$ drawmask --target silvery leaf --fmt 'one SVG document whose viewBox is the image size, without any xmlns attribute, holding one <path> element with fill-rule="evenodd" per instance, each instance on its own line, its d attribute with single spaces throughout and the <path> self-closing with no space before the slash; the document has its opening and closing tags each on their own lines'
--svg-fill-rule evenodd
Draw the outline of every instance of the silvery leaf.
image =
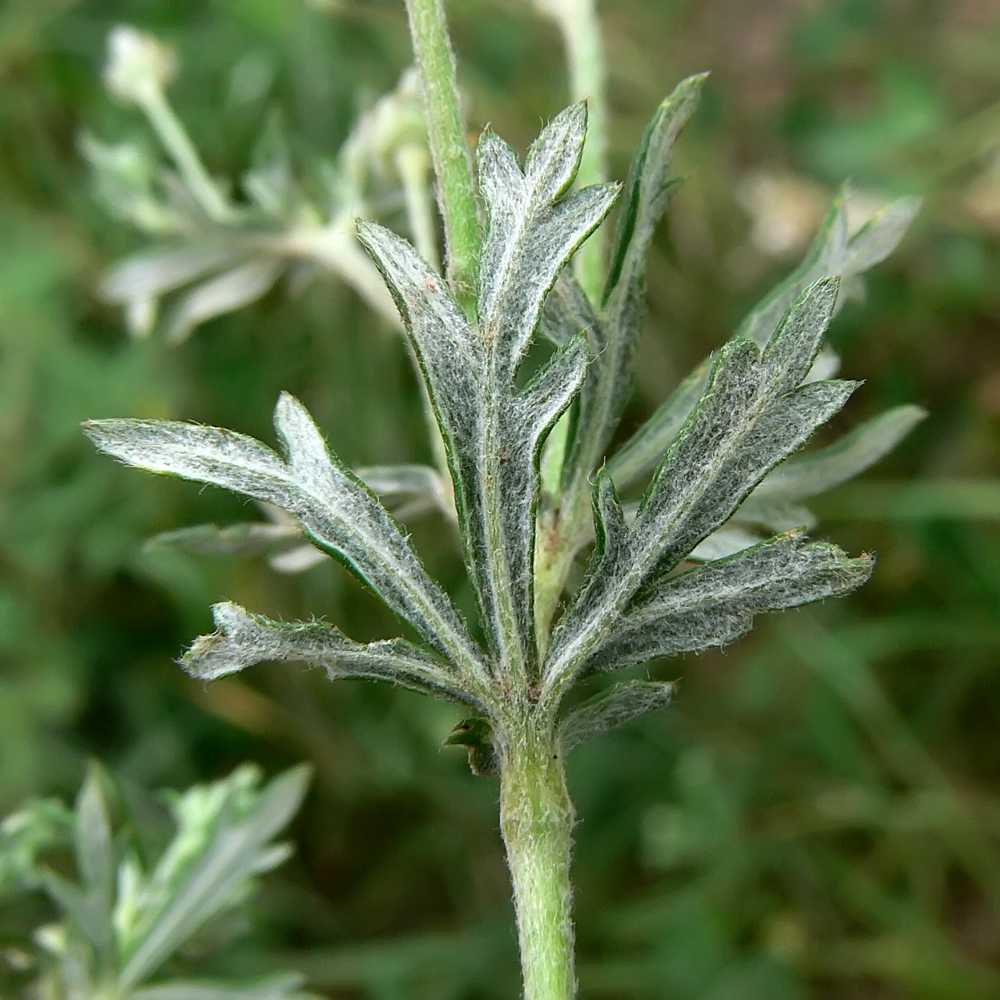
<svg viewBox="0 0 1000 1000">
<path fill-rule="evenodd" d="M 802 532 L 791 532 L 728 557 L 648 585 L 622 616 L 618 629 L 593 651 L 579 673 L 615 669 L 659 657 L 699 651 L 731 642 L 749 631 L 757 614 L 791 608 L 849 592 L 868 580 L 874 565 L 870 556 L 852 559 L 836 546 L 825 543 L 805 544 Z"/>
<path fill-rule="evenodd" d="M 703 539 L 727 520 L 746 496 L 775 465 L 805 443 L 814 430 L 842 407 L 856 385 L 846 382 L 800 383 L 812 364 L 833 311 L 838 281 L 828 278 L 811 286 L 789 311 L 779 330 L 763 352 L 752 340 L 737 338 L 721 349 L 701 400 L 674 440 L 644 495 L 633 525 L 628 526 L 612 482 L 606 472 L 599 475 L 595 491 L 596 546 L 587 577 L 554 633 L 545 678 L 557 686 L 568 682 L 582 663 L 614 633 L 621 615 L 642 586 L 676 566 Z"/>
<path fill-rule="evenodd" d="M 281 508 L 296 517 L 309 538 L 323 550 L 338 557 L 419 633 L 461 668 L 478 674 L 482 656 L 448 598 L 427 574 L 398 524 L 366 487 L 339 462 L 300 403 L 285 392 L 275 409 L 275 425 L 285 453 L 284 459 L 257 440 L 226 430 L 173 421 L 127 420 L 90 421 L 84 429 L 101 450 L 132 466 L 221 486 Z"/>
<path fill-rule="evenodd" d="M 564 756 L 577 746 L 606 731 L 649 711 L 662 707 L 670 702 L 674 689 L 674 683 L 635 680 L 615 684 L 579 705 L 567 713 L 558 723 L 558 742 Z"/>
<path fill-rule="evenodd" d="M 480 182 L 490 222 L 481 260 L 478 324 L 469 323 L 442 280 L 405 241 L 378 225 L 361 224 L 359 233 L 385 277 L 410 336 L 429 391 L 447 451 L 467 563 L 482 612 L 486 632 L 502 673 L 527 678 L 534 665 L 533 590 L 534 522 L 538 491 L 538 455 L 543 439 L 582 382 L 587 360 L 585 338 L 579 335 L 565 344 L 522 391 L 514 385 L 517 369 L 539 319 L 542 303 L 563 265 L 609 210 L 616 190 L 605 185 L 566 195 L 578 165 L 585 129 L 585 108 L 577 104 L 558 116 L 531 147 L 523 173 L 510 148 L 491 132 L 482 136 L 478 151 Z"/>
<path fill-rule="evenodd" d="M 462 688 L 449 665 L 430 653 L 400 639 L 361 643 L 349 639 L 333 626 L 320 622 L 285 624 L 256 615 L 233 603 L 225 602 L 212 606 L 216 632 L 197 639 L 181 659 L 182 668 L 198 679 L 212 680 L 238 672 L 263 661 L 299 662 L 324 669 L 330 679 L 363 678 L 390 681 L 418 691 L 458 702 L 477 704 Z"/>
</svg>

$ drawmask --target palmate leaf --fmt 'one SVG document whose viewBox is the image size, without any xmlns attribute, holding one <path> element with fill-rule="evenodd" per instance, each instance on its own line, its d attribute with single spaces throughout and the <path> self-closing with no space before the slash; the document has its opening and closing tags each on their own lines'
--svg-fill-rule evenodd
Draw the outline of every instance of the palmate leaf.
<svg viewBox="0 0 1000 1000">
<path fill-rule="evenodd" d="M 330 679 L 359 678 L 383 680 L 449 700 L 484 707 L 458 683 L 449 665 L 430 653 L 400 639 L 361 643 L 353 642 L 333 626 L 320 622 L 287 624 L 256 615 L 233 603 L 223 602 L 212 607 L 217 632 L 198 638 L 181 659 L 181 666 L 196 678 L 212 681 L 263 661 L 284 661 L 301 662 L 325 669 Z"/>
<path fill-rule="evenodd" d="M 88 422 L 84 428 L 98 447 L 131 466 L 221 486 L 274 505 L 297 517 L 308 537 L 320 548 L 338 557 L 376 592 L 382 600 L 474 682 L 483 679 L 482 656 L 445 593 L 429 578 L 404 533 L 376 497 L 337 460 L 300 402 L 283 393 L 275 410 L 275 426 L 286 456 L 285 460 L 255 439 L 221 429 L 173 421 L 107 420 Z"/>
<path fill-rule="evenodd" d="M 856 384 L 844 381 L 801 384 L 816 355 L 836 301 L 838 281 L 829 278 L 814 284 L 793 306 L 764 352 L 750 339 L 737 338 L 721 349 L 703 396 L 672 444 L 644 495 L 633 524 L 628 527 L 613 484 L 605 471 L 598 476 L 594 497 L 597 542 L 587 577 L 554 633 L 544 677 L 553 692 L 563 689 L 618 630 L 620 619 L 641 589 L 674 568 L 699 542 L 724 523 L 769 470 L 803 444 L 814 430 L 843 406 Z"/>
<path fill-rule="evenodd" d="M 874 214 L 856 234 L 848 236 L 846 192 L 842 190 L 833 203 L 810 250 L 801 264 L 751 310 L 741 324 L 737 336 L 749 338 L 763 348 L 787 308 L 813 283 L 824 276 L 835 276 L 850 283 L 890 255 L 899 243 L 920 207 L 919 198 L 904 198 L 891 202 Z M 658 464 L 667 448 L 700 398 L 715 360 L 714 354 L 696 369 L 608 462 L 608 471 L 619 490 L 623 492 L 636 484 Z M 803 380 L 833 374 L 811 370 Z"/>
<path fill-rule="evenodd" d="M 480 186 L 488 209 L 489 227 L 481 258 L 478 323 L 469 323 L 442 280 L 405 241 L 377 225 L 361 224 L 359 231 L 394 295 L 425 378 L 448 454 L 467 563 L 482 612 L 487 637 L 503 675 L 527 679 L 534 667 L 533 594 L 534 521 L 538 490 L 538 455 L 544 436 L 579 388 L 588 362 L 585 338 L 579 335 L 563 346 L 527 387 L 519 391 L 513 381 L 538 321 L 543 301 L 566 260 L 606 215 L 616 194 L 615 186 L 599 186 L 566 195 L 577 169 L 585 131 L 586 107 L 577 104 L 559 115 L 534 142 L 522 171 L 508 145 L 491 133 L 484 134 L 478 148 Z"/>
</svg>

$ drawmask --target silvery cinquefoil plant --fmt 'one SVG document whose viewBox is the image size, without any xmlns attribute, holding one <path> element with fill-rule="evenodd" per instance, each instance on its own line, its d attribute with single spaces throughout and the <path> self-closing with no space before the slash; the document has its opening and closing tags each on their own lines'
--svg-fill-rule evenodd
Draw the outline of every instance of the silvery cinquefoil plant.
<svg viewBox="0 0 1000 1000">
<path fill-rule="evenodd" d="M 521 164 L 508 145 L 487 129 L 476 150 L 478 184 L 472 184 L 447 37 L 438 2 L 413 0 L 409 7 L 445 228 L 447 269 L 441 275 L 405 240 L 374 222 L 359 223 L 359 235 L 395 299 L 430 398 L 445 451 L 466 564 L 478 602 L 485 642 L 480 645 L 441 588 L 428 576 L 405 531 L 369 485 L 342 464 L 299 401 L 285 393 L 274 411 L 280 452 L 236 432 L 179 422 L 101 419 L 86 426 L 97 447 L 131 466 L 225 487 L 288 512 L 315 547 L 341 560 L 422 639 L 358 643 L 328 623 L 277 623 L 229 602 L 214 606 L 217 631 L 194 642 L 182 665 L 201 680 L 222 677 L 264 660 L 306 662 L 339 677 L 383 679 L 466 706 L 469 715 L 446 740 L 467 747 L 474 771 L 499 775 L 501 826 L 514 888 L 526 995 L 531 1000 L 565 999 L 575 994 L 569 865 L 574 812 L 565 781 L 565 756 L 581 742 L 671 700 L 671 682 L 631 679 L 613 685 L 567 711 L 562 704 L 577 682 L 591 675 L 731 642 L 751 629 L 754 616 L 844 594 L 868 580 L 873 562 L 804 536 L 813 518 L 798 502 L 851 476 L 883 455 L 922 415 L 913 406 L 891 411 L 825 449 L 790 458 L 848 400 L 858 383 L 831 378 L 837 361 L 822 345 L 841 287 L 890 254 L 917 209 L 912 200 L 893 203 L 851 235 L 843 197 L 836 202 L 807 261 L 752 312 L 733 338 L 693 373 L 640 431 L 613 455 L 608 447 L 628 394 L 642 314 L 645 259 L 655 227 L 677 185 L 667 170 L 674 141 L 693 111 L 704 77 L 689 78 L 655 111 L 623 188 L 602 182 L 574 190 L 587 128 L 586 104 L 573 104 L 544 129 Z M 569 262 L 618 200 L 618 223 L 600 288 Z M 539 333 L 552 344 L 551 355 L 532 375 L 518 379 L 527 349 Z M 573 588 L 574 564 L 591 548 L 582 582 Z M 486 219 L 480 232 L 476 191 Z"/>
</svg>

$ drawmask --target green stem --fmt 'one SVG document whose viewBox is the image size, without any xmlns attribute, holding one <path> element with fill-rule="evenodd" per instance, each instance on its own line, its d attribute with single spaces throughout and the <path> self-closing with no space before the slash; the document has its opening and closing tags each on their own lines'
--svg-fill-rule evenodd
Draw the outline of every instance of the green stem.
<svg viewBox="0 0 1000 1000">
<path fill-rule="evenodd" d="M 428 136 L 438 187 L 438 200 L 444 224 L 448 278 L 458 300 L 469 317 L 475 319 L 478 264 L 482 237 L 474 188 L 471 156 L 464 128 L 454 59 L 441 0 L 406 0 L 414 55 L 421 77 Z"/>
<path fill-rule="evenodd" d="M 511 728 L 509 745 L 501 748 L 501 787 L 500 820 L 513 886 L 520 948 L 525 1000 L 571 1000 L 576 994 L 574 963 L 574 934 L 571 911 L 570 854 L 574 811 L 566 786 L 564 764 L 553 741 L 551 727 L 537 710 L 526 709 L 521 721 Z"/>
<path fill-rule="evenodd" d="M 595 0 L 535 0 L 537 7 L 556 22 L 563 36 L 569 72 L 572 99 L 588 101 L 587 136 L 576 181 L 581 187 L 605 182 L 607 178 L 607 131 L 606 70 Z M 583 291 L 596 307 L 601 303 L 606 276 L 606 237 L 602 226 L 587 239 L 574 258 L 575 275 Z M 542 600 L 538 605 L 539 588 L 536 584 L 536 630 L 541 651 L 546 647 L 549 624 L 563 589 L 564 574 L 576 552 L 560 567 L 552 566 L 560 558 L 543 555 L 542 568 L 545 576 L 540 589 Z M 570 416 L 566 412 L 551 431 L 543 456 L 541 473 L 544 487 L 553 498 L 558 498 L 569 428 Z"/>
<path fill-rule="evenodd" d="M 233 218 L 234 212 L 205 168 L 191 140 L 174 113 L 160 88 L 148 87 L 139 99 L 140 106 L 167 152 L 173 160 L 192 196 L 208 217 L 214 222 L 225 223 Z"/>
<path fill-rule="evenodd" d="M 602 183 L 607 179 L 606 150 L 606 125 L 607 117 L 605 64 L 595 0 L 535 0 L 539 7 L 556 21 L 563 35 L 570 78 L 571 95 L 574 101 L 586 100 L 588 104 L 588 120 L 587 137 L 577 177 L 580 186 Z M 600 304 L 605 277 L 604 237 L 598 229 L 577 252 L 575 263 L 577 279 L 592 303 Z"/>
</svg>

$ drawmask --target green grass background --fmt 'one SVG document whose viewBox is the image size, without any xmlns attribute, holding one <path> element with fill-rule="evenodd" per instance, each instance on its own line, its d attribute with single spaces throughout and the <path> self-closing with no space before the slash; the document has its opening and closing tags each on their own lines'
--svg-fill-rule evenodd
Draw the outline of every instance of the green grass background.
<svg viewBox="0 0 1000 1000">
<path fill-rule="evenodd" d="M 868 379 L 836 429 L 905 401 L 924 405 L 931 415 L 896 452 L 860 481 L 822 499 L 820 535 L 880 556 L 873 583 L 849 599 L 761 621 L 754 635 L 724 651 L 653 666 L 653 675 L 682 679 L 677 703 L 579 750 L 569 765 L 579 816 L 575 869 L 582 996 L 687 1000 L 967 1000 L 1000 996 L 1000 684 L 1000 10 L 985 0 L 624 0 L 603 5 L 613 118 L 609 152 L 618 177 L 654 105 L 688 72 L 714 70 L 700 112 L 680 143 L 678 166 L 689 177 L 655 243 L 647 333 L 624 433 L 635 427 L 802 251 L 771 256 L 755 245 L 739 192 L 756 171 L 795 179 L 822 201 L 846 175 L 865 191 L 925 194 L 927 205 L 898 254 L 873 274 L 866 302 L 844 309 L 831 332 L 848 376 Z M 126 471 L 94 452 L 78 430 L 82 418 L 127 415 L 197 419 L 265 437 L 277 392 L 288 388 L 307 403 L 340 455 L 352 463 L 428 460 L 417 395 L 400 339 L 339 284 L 315 282 L 295 298 L 278 289 L 253 307 L 203 326 L 181 347 L 128 340 L 119 313 L 99 302 L 94 287 L 110 262 L 144 242 L 97 207 L 76 142 L 85 127 L 106 140 L 146 134 L 136 115 L 108 99 L 98 78 L 110 26 L 126 20 L 176 45 L 184 67 L 170 94 L 213 173 L 238 175 L 271 104 L 282 108 L 302 161 L 335 153 L 361 106 L 393 86 L 409 57 L 405 18 L 396 0 L 8 0 L 0 9 L 0 813 L 32 794 L 74 794 L 89 755 L 101 757 L 124 784 L 176 787 L 222 775 L 247 757 L 273 771 L 306 758 L 316 765 L 314 787 L 294 830 L 299 855 L 265 883 L 255 905 L 257 929 L 226 956 L 191 957 L 192 969 L 302 968 L 317 991 L 338 998 L 469 1000 L 517 996 L 516 948 L 492 782 L 471 777 L 460 752 L 439 748 L 456 712 L 404 692 L 273 666 L 207 687 L 188 680 L 172 661 L 192 637 L 210 629 L 209 603 L 227 597 L 274 616 L 324 615 L 358 639 L 394 634 L 394 621 L 333 564 L 285 578 L 257 560 L 232 562 L 142 549 L 148 535 L 187 524 L 244 520 L 247 508 L 230 495 Z M 472 128 L 490 122 L 520 150 L 568 99 L 557 34 L 522 0 L 449 3 Z M 417 525 L 414 537 L 436 576 L 468 602 L 454 542 L 440 522 Z M 29 902 L 0 910 L 0 953 L 39 915 Z"/>
</svg>

